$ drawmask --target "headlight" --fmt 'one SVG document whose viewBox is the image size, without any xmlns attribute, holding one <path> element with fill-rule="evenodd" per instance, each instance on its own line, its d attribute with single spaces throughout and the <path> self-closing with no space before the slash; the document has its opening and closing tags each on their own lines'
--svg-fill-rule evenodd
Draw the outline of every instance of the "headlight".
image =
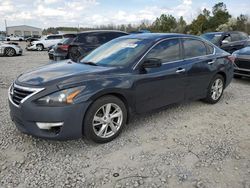
<svg viewBox="0 0 250 188">
<path fill-rule="evenodd" d="M 41 98 L 36 101 L 36 104 L 48 106 L 59 106 L 72 104 L 74 99 L 80 92 L 84 90 L 85 86 L 78 86 L 80 87 L 76 87 L 63 90 L 56 92 Z"/>
</svg>

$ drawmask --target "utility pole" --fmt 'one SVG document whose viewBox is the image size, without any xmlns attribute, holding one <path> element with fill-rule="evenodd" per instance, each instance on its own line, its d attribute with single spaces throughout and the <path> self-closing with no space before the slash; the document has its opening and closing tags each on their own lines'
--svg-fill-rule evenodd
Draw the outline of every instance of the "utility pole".
<svg viewBox="0 0 250 188">
<path fill-rule="evenodd" d="M 6 37 L 7 35 L 7 20 L 5 18 L 5 25 Z"/>
</svg>

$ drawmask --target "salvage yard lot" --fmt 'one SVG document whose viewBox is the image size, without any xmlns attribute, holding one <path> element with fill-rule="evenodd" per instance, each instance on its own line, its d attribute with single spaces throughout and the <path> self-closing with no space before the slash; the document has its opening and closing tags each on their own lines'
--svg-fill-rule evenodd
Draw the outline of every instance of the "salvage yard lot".
<svg viewBox="0 0 250 188">
<path fill-rule="evenodd" d="M 246 188 L 250 187 L 250 79 L 234 80 L 226 90 L 220 102 L 214 105 L 209 105 L 198 101 L 182 104 L 173 105 L 161 111 L 138 116 L 132 119 L 118 138 L 107 144 L 95 144 L 89 143 L 84 139 L 63 142 L 38 139 L 21 133 L 16 129 L 9 116 L 7 89 L 12 81 L 21 73 L 30 69 L 49 63 L 47 52 L 28 52 L 24 50 L 24 55 L 20 57 L 0 57 L 0 187 L 108 187 L 223 187 L 239 187 Z"/>
</svg>

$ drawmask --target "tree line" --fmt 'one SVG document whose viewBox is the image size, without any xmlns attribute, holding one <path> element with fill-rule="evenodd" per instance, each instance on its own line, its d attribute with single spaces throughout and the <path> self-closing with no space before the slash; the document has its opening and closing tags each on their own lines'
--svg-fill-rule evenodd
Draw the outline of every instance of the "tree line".
<svg viewBox="0 0 250 188">
<path fill-rule="evenodd" d="M 91 28 L 86 28 L 82 27 L 78 28 L 74 27 L 59 27 L 55 28 L 53 27 L 43 30 L 43 34 L 53 33 L 54 34 L 59 32 L 57 31 L 72 31 L 79 32 L 87 30 L 99 29 L 118 30 L 129 32 L 141 30 L 148 30 L 152 32 L 170 32 L 190 34 L 199 35 L 206 32 L 223 31 L 229 31 L 233 30 L 242 31 L 250 34 L 250 18 L 246 15 L 242 14 L 235 18 L 231 15 L 227 9 L 226 4 L 221 1 L 213 6 L 212 11 L 207 10 L 206 8 L 201 11 L 195 19 L 188 25 L 183 16 L 177 19 L 173 16 L 169 14 L 163 14 L 158 17 L 155 21 L 151 23 L 150 21 L 146 20 L 142 20 L 141 24 L 130 24 L 124 25 L 126 24 L 116 25 L 112 24 L 106 25 L 102 25 Z"/>
</svg>

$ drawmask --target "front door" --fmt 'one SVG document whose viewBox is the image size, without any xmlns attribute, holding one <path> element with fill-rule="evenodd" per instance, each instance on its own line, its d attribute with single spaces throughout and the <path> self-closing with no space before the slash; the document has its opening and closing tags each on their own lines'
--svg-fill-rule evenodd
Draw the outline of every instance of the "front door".
<svg viewBox="0 0 250 188">
<path fill-rule="evenodd" d="M 148 111 L 165 106 L 169 104 L 175 103 L 184 100 L 186 83 L 186 78 L 185 65 L 181 55 L 180 40 L 178 39 L 170 39 L 162 41 L 158 44 L 149 52 L 138 66 L 138 79 L 135 84 L 136 100 L 136 109 L 138 113 L 140 113 Z M 162 66 L 155 68 L 147 68 L 140 71 L 140 67 L 146 59 L 156 58 L 161 60 Z"/>
</svg>

